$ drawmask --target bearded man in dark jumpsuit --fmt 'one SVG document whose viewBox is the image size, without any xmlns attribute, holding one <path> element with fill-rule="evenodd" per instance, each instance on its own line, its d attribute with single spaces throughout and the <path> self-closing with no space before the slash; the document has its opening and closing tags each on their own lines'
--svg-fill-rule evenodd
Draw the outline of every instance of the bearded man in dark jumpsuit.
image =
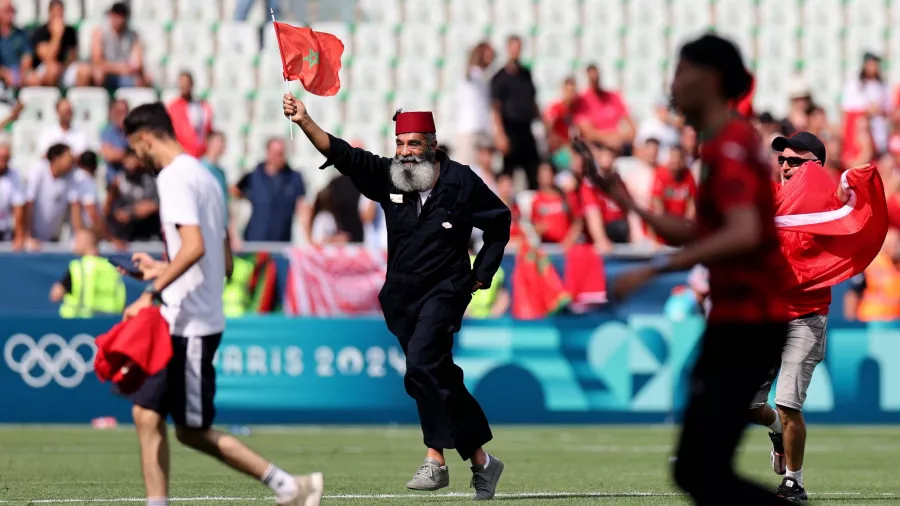
<svg viewBox="0 0 900 506">
<path fill-rule="evenodd" d="M 433 118 L 431 112 L 396 113 L 396 152 L 394 158 L 385 158 L 354 147 L 324 131 L 309 116 L 303 103 L 288 93 L 283 98 L 284 114 L 299 126 L 319 152 L 328 158 L 322 168 L 332 165 L 349 178 L 362 194 L 383 206 L 388 234 L 388 262 L 386 280 L 379 297 L 388 329 L 396 335 L 406 355 L 407 370 L 404 381 L 407 392 L 416 401 L 427 452 L 426 460 L 406 487 L 416 490 L 438 490 L 449 485 L 449 472 L 443 457 L 444 449 L 456 449 L 463 460 L 471 460 L 472 484 L 476 491 L 475 500 L 492 499 L 505 464 L 482 449 L 493 436 L 482 409 L 463 383 L 463 372 L 452 359 L 453 336 L 460 328 L 462 317 L 474 291 L 489 287 L 502 259 L 510 234 L 511 212 L 470 168 L 451 160 L 438 149 Z M 473 227 L 482 229 L 484 245 L 471 265 L 467 247 Z"/>
</svg>

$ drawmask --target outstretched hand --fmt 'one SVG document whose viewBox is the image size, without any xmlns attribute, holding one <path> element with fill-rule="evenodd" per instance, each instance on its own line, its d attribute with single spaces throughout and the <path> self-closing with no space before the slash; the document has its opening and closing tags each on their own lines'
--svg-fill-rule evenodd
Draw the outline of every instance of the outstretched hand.
<svg viewBox="0 0 900 506">
<path fill-rule="evenodd" d="M 304 104 L 290 93 L 285 93 L 283 96 L 283 105 L 284 115 L 292 121 L 296 123 L 303 119 L 306 116 L 307 112 Z"/>
</svg>

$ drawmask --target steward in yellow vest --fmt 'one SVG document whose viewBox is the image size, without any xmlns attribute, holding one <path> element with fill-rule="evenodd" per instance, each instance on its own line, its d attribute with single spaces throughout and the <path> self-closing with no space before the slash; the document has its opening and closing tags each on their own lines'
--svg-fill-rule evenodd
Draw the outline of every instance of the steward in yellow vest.
<svg viewBox="0 0 900 506">
<path fill-rule="evenodd" d="M 92 232 L 85 230 L 76 232 L 74 252 L 80 257 L 71 261 L 65 275 L 52 287 L 50 297 L 53 302 L 62 301 L 59 314 L 63 318 L 90 318 L 96 316 L 121 314 L 125 308 L 126 294 L 123 279 L 114 266 L 98 255 L 96 237 Z"/>
<path fill-rule="evenodd" d="M 223 301 L 224 313 L 227 318 L 233 318 L 242 316 L 250 309 L 250 305 L 253 299 L 250 286 L 255 266 L 254 262 L 238 256 L 233 256 L 233 271 L 231 277 L 227 279 L 223 294 Z"/>
<path fill-rule="evenodd" d="M 499 267 L 492 280 L 489 288 L 476 291 L 472 294 L 472 298 L 466 310 L 466 316 L 470 318 L 483 319 L 502 316 L 508 308 L 509 304 L 509 294 L 503 285 L 505 277 L 505 273 L 502 267 Z M 470 254 L 470 261 L 474 263 L 475 256 Z"/>
</svg>

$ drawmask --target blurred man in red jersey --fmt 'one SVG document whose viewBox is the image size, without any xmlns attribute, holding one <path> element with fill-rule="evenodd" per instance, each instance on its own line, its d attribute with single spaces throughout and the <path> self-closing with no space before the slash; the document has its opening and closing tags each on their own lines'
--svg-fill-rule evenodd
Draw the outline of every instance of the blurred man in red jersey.
<svg viewBox="0 0 900 506">
<path fill-rule="evenodd" d="M 779 364 L 786 337 L 787 310 L 776 287 L 785 268 L 774 223 L 774 208 L 769 166 L 755 130 L 745 119 L 735 116 L 731 103 L 745 95 L 752 83 L 736 45 L 715 35 L 706 35 L 682 46 L 672 86 L 673 104 L 700 133 L 702 166 L 695 221 L 656 213 L 637 207 L 615 179 L 604 184 L 625 209 L 636 211 L 662 239 L 685 248 L 669 256 L 656 257 L 650 264 L 617 277 L 612 291 L 619 299 L 632 293 L 661 273 L 684 270 L 701 263 L 709 267 L 712 307 L 692 377 L 691 396 L 686 410 L 674 473 L 675 481 L 701 506 L 721 504 L 759 506 L 790 504 L 772 493 L 735 475 L 734 454 L 746 425 L 746 409 L 771 370 Z"/>
</svg>

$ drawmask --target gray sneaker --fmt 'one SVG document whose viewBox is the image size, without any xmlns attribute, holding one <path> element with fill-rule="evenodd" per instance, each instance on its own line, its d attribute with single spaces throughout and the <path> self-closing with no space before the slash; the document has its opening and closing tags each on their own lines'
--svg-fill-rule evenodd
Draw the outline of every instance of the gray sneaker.
<svg viewBox="0 0 900 506">
<path fill-rule="evenodd" d="M 416 472 L 412 480 L 406 484 L 407 488 L 412 490 L 427 491 L 434 491 L 449 486 L 449 470 L 447 466 L 442 466 L 434 459 L 426 458 L 423 464 Z"/>
<path fill-rule="evenodd" d="M 487 469 L 480 465 L 473 465 L 471 469 L 473 473 L 472 480 L 470 485 L 476 492 L 472 500 L 491 500 L 494 496 L 496 492 L 496 488 L 504 468 L 503 462 L 489 454 L 490 460 Z"/>
</svg>

